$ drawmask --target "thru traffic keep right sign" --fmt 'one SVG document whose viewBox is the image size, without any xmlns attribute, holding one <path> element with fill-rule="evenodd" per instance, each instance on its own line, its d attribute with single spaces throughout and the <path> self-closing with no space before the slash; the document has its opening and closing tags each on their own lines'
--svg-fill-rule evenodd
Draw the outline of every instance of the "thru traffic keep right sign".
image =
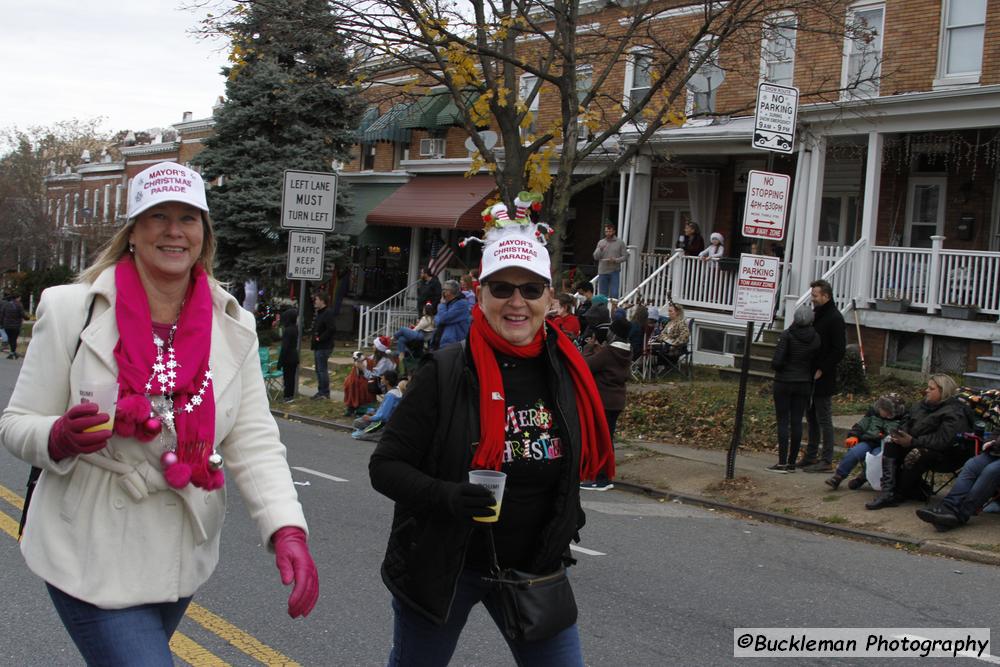
<svg viewBox="0 0 1000 667">
<path fill-rule="evenodd" d="M 790 176 L 762 171 L 750 170 L 748 176 L 747 193 L 743 221 L 742 235 L 746 237 L 780 241 L 784 236 L 785 220 L 790 182 Z"/>
</svg>

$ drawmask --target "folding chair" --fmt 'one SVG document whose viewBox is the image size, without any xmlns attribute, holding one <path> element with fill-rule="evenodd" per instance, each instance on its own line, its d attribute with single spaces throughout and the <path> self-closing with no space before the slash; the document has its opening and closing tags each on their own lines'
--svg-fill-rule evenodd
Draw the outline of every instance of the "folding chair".
<svg viewBox="0 0 1000 667">
<path fill-rule="evenodd" d="M 277 360 L 272 360 L 270 356 L 270 349 L 266 347 L 260 347 L 258 351 L 262 374 L 264 379 L 266 391 L 270 400 L 276 400 L 279 396 L 283 394 L 283 374 L 281 370 L 277 369 Z"/>
<path fill-rule="evenodd" d="M 693 379 L 693 350 L 690 341 L 682 347 L 678 354 L 667 354 L 667 345 L 652 345 L 652 365 L 651 374 L 655 377 L 665 377 L 674 372 L 683 378 L 689 381 Z M 691 333 L 694 319 L 688 319 L 688 329 Z"/>
<path fill-rule="evenodd" d="M 932 466 L 924 475 L 924 480 L 930 488 L 932 495 L 936 495 L 952 483 L 958 476 L 965 462 L 980 453 L 983 440 L 975 433 L 967 432 L 957 434 L 955 440 L 955 451 L 944 460 Z M 946 478 L 943 482 L 938 483 L 938 475 Z"/>
</svg>

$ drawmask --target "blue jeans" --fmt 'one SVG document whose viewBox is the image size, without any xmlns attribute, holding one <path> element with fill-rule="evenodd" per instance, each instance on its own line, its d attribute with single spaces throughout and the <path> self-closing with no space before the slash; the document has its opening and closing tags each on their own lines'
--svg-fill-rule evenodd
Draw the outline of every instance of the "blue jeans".
<svg viewBox="0 0 1000 667">
<path fill-rule="evenodd" d="M 601 294 L 613 298 L 617 298 L 619 292 L 620 270 L 610 273 L 598 275 L 597 286 L 597 294 Z"/>
<path fill-rule="evenodd" d="M 860 441 L 849 449 L 839 464 L 836 469 L 836 473 L 842 477 L 847 477 L 858 463 L 864 464 L 867 452 L 877 455 L 881 449 L 881 444 L 865 441 Z"/>
<path fill-rule="evenodd" d="M 397 342 L 397 351 L 400 356 L 405 356 L 408 352 L 408 343 L 421 341 L 425 340 L 424 332 L 411 329 L 407 327 L 401 327 L 396 333 L 395 337 Z"/>
<path fill-rule="evenodd" d="M 393 645 L 388 662 L 388 667 L 432 667 L 448 665 L 471 610 L 478 603 L 482 602 L 497 625 L 501 623 L 501 613 L 496 601 L 490 596 L 491 586 L 481 581 L 481 574 L 466 569 L 460 577 L 447 622 L 442 626 L 437 626 L 393 597 L 392 604 L 394 619 Z M 575 624 L 550 639 L 533 642 L 507 641 L 517 665 L 524 667 L 580 667 L 584 665 L 577 626 Z"/>
<path fill-rule="evenodd" d="M 314 351 L 314 360 L 318 386 L 316 394 L 328 397 L 330 392 L 329 382 L 328 361 L 332 351 L 331 349 L 319 349 Z"/>
<path fill-rule="evenodd" d="M 50 597 L 61 620 L 88 665 L 106 665 L 136 667 L 172 667 L 174 663 L 169 646 L 169 640 L 179 624 L 191 600 L 189 596 L 172 603 L 147 604 L 121 609 L 103 609 L 77 599 L 46 583 Z"/>
<path fill-rule="evenodd" d="M 1000 459 L 987 452 L 978 455 L 966 461 L 951 490 L 943 500 L 942 505 L 951 510 L 965 523 L 1000 489 Z"/>
</svg>

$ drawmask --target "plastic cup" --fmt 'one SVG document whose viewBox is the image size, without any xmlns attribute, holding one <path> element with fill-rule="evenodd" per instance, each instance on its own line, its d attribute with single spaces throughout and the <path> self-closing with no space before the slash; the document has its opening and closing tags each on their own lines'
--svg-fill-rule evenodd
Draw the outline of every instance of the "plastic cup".
<svg viewBox="0 0 1000 667">
<path fill-rule="evenodd" d="M 493 494 L 497 502 L 490 507 L 493 511 L 493 516 L 477 517 L 473 517 L 475 521 L 490 523 L 498 521 L 506 479 L 506 473 L 491 470 L 474 470 L 469 472 L 469 483 L 476 484 L 482 486 L 490 490 Z"/>
<path fill-rule="evenodd" d="M 80 404 L 89 403 L 94 403 L 98 405 L 99 411 L 109 415 L 109 420 L 103 424 L 84 429 L 88 432 L 104 430 L 109 430 L 113 428 L 119 389 L 117 382 L 92 382 L 84 381 L 79 384 L 77 392 Z"/>
</svg>

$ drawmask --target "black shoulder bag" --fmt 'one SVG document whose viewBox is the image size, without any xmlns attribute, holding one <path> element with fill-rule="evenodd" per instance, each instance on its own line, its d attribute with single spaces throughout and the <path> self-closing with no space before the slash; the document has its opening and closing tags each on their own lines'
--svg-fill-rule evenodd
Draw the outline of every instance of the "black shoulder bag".
<svg viewBox="0 0 1000 667">
<path fill-rule="evenodd" d="M 18 541 L 21 537 L 26 523 L 28 509 L 36 486 L 41 473 L 42 469 L 32 465 L 26 487 L 26 491 L 18 530 Z M 74 359 L 82 342 L 82 332 L 88 327 L 93 315 L 96 299 L 92 299 L 85 322 L 78 337 L 71 363 Z"/>
<path fill-rule="evenodd" d="M 551 638 L 575 623 L 579 614 L 565 566 L 561 565 L 555 572 L 545 575 L 532 574 L 513 569 L 501 569 L 498 562 L 492 527 L 487 527 L 486 533 L 491 562 L 491 577 L 483 577 L 484 581 L 495 585 L 501 610 L 503 623 L 500 629 L 507 638 L 517 641 L 537 641 Z"/>
</svg>

